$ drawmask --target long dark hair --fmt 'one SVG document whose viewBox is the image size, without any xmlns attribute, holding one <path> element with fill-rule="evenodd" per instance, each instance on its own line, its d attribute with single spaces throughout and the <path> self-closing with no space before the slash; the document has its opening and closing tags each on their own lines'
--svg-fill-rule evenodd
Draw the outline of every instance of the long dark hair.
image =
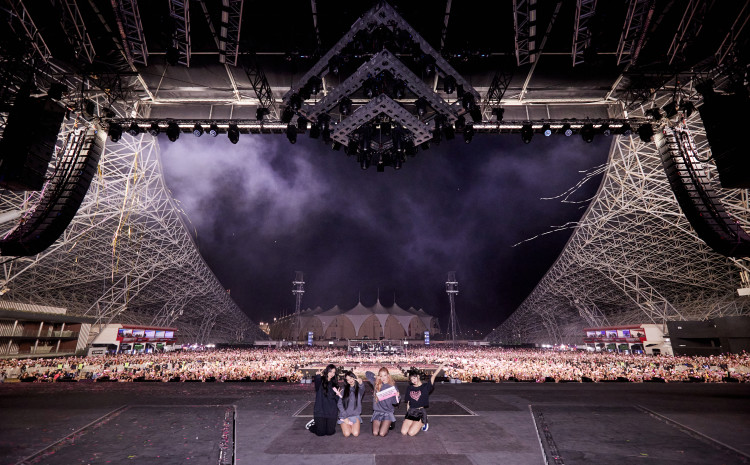
<svg viewBox="0 0 750 465">
<path fill-rule="evenodd" d="M 343 395 L 342 402 L 345 409 L 348 409 L 350 390 L 351 386 L 346 380 L 347 376 L 351 377 L 355 379 L 354 387 L 355 401 L 355 406 L 357 406 L 359 401 L 359 388 L 360 390 L 359 382 L 357 382 L 357 376 L 351 371 L 345 371 L 344 374 L 345 385 Z"/>
<path fill-rule="evenodd" d="M 327 393 L 333 387 L 337 387 L 338 385 L 336 374 L 331 380 L 331 386 L 329 386 L 328 373 L 332 370 L 336 371 L 337 369 L 334 364 L 329 364 L 325 368 L 321 377 L 322 381 L 321 382 L 321 389 Z"/>
</svg>

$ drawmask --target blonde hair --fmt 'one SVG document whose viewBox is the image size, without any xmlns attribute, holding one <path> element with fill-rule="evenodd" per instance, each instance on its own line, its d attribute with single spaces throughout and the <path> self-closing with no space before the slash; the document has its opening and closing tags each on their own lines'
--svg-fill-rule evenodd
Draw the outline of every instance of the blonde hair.
<svg viewBox="0 0 750 465">
<path fill-rule="evenodd" d="M 376 398 L 376 393 L 380 391 L 383 384 L 383 383 L 380 377 L 380 374 L 384 372 L 388 375 L 387 383 L 394 387 L 394 383 L 391 377 L 387 368 L 383 367 L 381 367 L 378 372 L 378 376 L 376 377 L 375 388 L 373 394 Z"/>
</svg>

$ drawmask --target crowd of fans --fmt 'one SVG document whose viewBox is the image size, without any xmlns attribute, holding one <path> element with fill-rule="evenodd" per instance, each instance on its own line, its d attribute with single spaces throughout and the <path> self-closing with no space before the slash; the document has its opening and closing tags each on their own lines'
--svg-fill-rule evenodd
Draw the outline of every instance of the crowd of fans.
<svg viewBox="0 0 750 465">
<path fill-rule="evenodd" d="M 147 354 L 123 354 L 99 356 L 0 360 L 0 381 L 11 379 L 34 382 L 75 381 L 87 380 L 129 382 L 133 381 L 186 382 L 270 381 L 299 382 L 328 362 L 359 372 L 378 366 L 406 368 L 416 367 L 428 370 L 443 365 L 447 366 L 444 380 L 475 382 L 529 381 L 534 382 L 589 382 L 624 381 L 635 382 L 750 382 L 750 353 L 702 357 L 637 355 L 600 352 L 494 348 L 469 346 L 454 348 L 427 346 L 409 348 L 406 354 L 356 355 L 341 349 L 306 347 L 277 349 L 267 348 L 237 349 L 220 349 L 205 351 L 181 351 Z"/>
</svg>

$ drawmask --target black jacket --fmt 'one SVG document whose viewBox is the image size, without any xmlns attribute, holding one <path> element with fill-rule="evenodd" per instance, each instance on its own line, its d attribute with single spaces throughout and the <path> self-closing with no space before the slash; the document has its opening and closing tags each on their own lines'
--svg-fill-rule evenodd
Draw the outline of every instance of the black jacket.
<svg viewBox="0 0 750 465">
<path fill-rule="evenodd" d="M 328 383 L 328 389 L 324 391 L 322 384 L 322 379 L 320 375 L 316 375 L 314 378 L 314 382 L 316 394 L 314 409 L 314 417 L 338 418 L 338 405 L 337 403 L 338 397 L 332 388 L 337 386 L 335 379 Z"/>
</svg>

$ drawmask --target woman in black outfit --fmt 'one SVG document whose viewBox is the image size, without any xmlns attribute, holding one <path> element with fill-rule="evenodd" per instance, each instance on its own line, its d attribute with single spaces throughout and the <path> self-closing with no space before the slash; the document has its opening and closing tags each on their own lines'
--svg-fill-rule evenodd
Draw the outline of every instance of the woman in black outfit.
<svg viewBox="0 0 750 465">
<path fill-rule="evenodd" d="M 336 365 L 328 364 L 325 369 L 316 373 L 314 380 L 316 394 L 313 417 L 315 418 L 306 424 L 306 428 L 318 436 L 330 435 L 334 435 L 338 417 L 338 397 L 334 389 L 339 387 L 336 376 Z"/>
</svg>

